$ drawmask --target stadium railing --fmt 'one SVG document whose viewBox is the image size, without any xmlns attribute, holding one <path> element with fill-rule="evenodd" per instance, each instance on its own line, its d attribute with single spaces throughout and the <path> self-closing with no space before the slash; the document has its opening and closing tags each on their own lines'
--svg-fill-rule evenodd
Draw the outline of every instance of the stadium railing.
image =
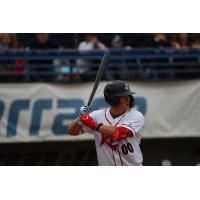
<svg viewBox="0 0 200 200">
<path fill-rule="evenodd" d="M 102 57 L 105 51 L 96 50 L 94 51 L 80 51 L 68 49 L 48 50 L 13 50 L 0 50 L 0 78 L 1 82 L 8 81 L 41 81 L 48 81 L 52 82 L 57 81 L 63 81 L 72 82 L 82 80 L 92 80 L 98 69 Z M 155 80 L 160 79 L 164 79 L 191 78 L 200 77 L 200 49 L 189 49 L 177 50 L 170 48 L 164 49 L 142 49 L 138 48 L 136 49 L 108 49 L 111 55 L 111 60 L 104 79 L 113 79 L 120 78 L 132 80 L 137 79 Z"/>
</svg>

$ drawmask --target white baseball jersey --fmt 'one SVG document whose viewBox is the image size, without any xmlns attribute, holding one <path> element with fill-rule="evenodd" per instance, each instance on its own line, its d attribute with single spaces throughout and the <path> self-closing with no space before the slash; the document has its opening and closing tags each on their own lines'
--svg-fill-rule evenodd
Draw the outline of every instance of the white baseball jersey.
<svg viewBox="0 0 200 200">
<path fill-rule="evenodd" d="M 90 116 L 98 123 L 102 123 L 105 125 L 119 126 L 124 127 L 132 131 L 134 135 L 133 137 L 129 137 L 118 142 L 117 143 L 117 148 L 114 150 L 106 143 L 101 144 L 102 140 L 102 134 L 97 131 L 92 130 L 86 126 L 82 124 L 82 132 L 89 132 L 94 134 L 96 149 L 97 153 L 98 163 L 100 165 L 107 166 L 105 165 L 114 166 L 128 166 L 132 165 L 135 166 L 142 165 L 143 157 L 140 147 L 141 133 L 143 129 L 144 123 L 144 119 L 143 114 L 135 109 L 136 108 L 128 109 L 123 115 L 113 118 L 110 112 L 110 108 L 106 108 L 108 109 L 98 110 L 91 113 L 90 112 Z"/>
</svg>

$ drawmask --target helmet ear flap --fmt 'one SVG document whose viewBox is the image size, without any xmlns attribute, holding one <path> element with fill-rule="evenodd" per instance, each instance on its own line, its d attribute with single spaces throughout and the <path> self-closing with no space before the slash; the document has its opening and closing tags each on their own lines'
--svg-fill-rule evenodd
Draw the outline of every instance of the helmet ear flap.
<svg viewBox="0 0 200 200">
<path fill-rule="evenodd" d="M 129 95 L 130 100 L 129 107 L 132 108 L 135 106 L 135 100 L 133 96 L 134 95 Z"/>
</svg>

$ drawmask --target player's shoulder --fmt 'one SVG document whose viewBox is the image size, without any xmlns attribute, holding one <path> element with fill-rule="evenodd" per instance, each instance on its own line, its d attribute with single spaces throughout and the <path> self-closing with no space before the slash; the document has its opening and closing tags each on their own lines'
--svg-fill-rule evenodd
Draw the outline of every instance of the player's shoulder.
<svg viewBox="0 0 200 200">
<path fill-rule="evenodd" d="M 128 117 L 139 120 L 144 121 L 144 115 L 139 111 L 134 108 L 130 109 L 130 111 L 128 113 L 127 117 Z"/>
</svg>

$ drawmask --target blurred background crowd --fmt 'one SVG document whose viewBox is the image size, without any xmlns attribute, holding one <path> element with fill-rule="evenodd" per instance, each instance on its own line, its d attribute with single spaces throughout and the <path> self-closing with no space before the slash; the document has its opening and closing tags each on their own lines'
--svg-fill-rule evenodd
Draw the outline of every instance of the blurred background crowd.
<svg viewBox="0 0 200 200">
<path fill-rule="evenodd" d="M 29 34 L 17 33 L 2 33 L 0 36 L 0 82 L 14 82 L 18 81 L 35 82 L 50 82 L 61 81 L 72 82 L 89 81 L 93 80 L 104 52 L 110 51 L 112 60 L 104 78 L 105 80 L 120 79 L 134 80 L 137 79 L 147 80 L 187 78 L 200 78 L 200 73 L 199 69 L 200 63 L 200 34 L 180 33 L 175 34 L 155 33 L 149 34 L 129 33 L 125 34 L 111 33 L 101 33 L 97 34 L 93 33 L 65 33 L 50 33 L 52 34 L 44 33 Z"/>
<path fill-rule="evenodd" d="M 180 33 L 168 34 L 162 33 L 146 34 L 141 34 L 137 33 L 133 34 L 129 33 L 125 34 L 103 33 L 97 34 L 93 33 L 81 34 L 72 34 L 50 33 L 52 34 L 44 33 L 30 34 L 26 34 L 18 33 L 20 34 L 10 33 L 2 33 L 0 36 L 0 49 L 19 49 L 23 48 L 42 49 L 47 49 L 66 48 L 84 50 L 102 49 L 109 48 L 163 48 L 170 47 L 178 49 L 191 48 L 200 48 L 200 33 Z"/>
</svg>

